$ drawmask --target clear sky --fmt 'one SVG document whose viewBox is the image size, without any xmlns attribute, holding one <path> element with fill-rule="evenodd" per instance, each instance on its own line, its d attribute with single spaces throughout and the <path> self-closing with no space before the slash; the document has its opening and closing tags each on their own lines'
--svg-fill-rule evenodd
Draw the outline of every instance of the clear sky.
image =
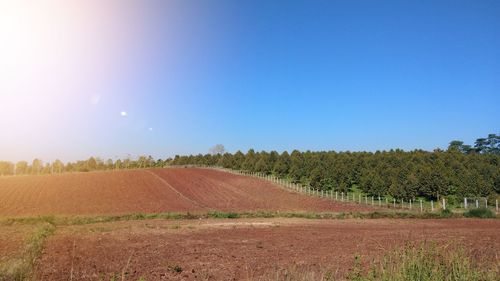
<svg viewBox="0 0 500 281">
<path fill-rule="evenodd" d="M 85 159 L 92 155 L 104 158 L 144 154 L 164 158 L 177 154 L 206 153 L 211 146 L 221 142 L 231 152 L 253 148 L 257 150 L 384 150 L 394 148 L 431 150 L 437 147 L 446 148 L 449 141 L 457 138 L 471 144 L 476 138 L 500 132 L 500 0 L 363 1 L 280 1 L 266 0 L 224 1 L 220 0 L 144 1 L 48 1 L 0 0 L 0 159 L 13 160 L 40 158 L 47 161 Z"/>
</svg>

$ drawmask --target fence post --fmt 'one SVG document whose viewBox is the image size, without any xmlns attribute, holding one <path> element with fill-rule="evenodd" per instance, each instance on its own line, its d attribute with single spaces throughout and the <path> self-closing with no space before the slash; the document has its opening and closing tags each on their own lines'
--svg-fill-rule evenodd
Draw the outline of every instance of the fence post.
<svg viewBox="0 0 500 281">
<path fill-rule="evenodd" d="M 401 199 L 401 208 L 404 209 L 404 199 Z"/>
<path fill-rule="evenodd" d="M 444 197 L 442 200 L 443 208 L 443 210 L 446 210 L 446 202 Z"/>
<path fill-rule="evenodd" d="M 477 198 L 476 201 L 476 208 L 479 208 L 479 203 Z"/>
<path fill-rule="evenodd" d="M 487 198 L 485 198 L 485 207 L 488 208 Z"/>
<path fill-rule="evenodd" d="M 464 197 L 464 209 L 467 209 L 468 208 L 467 203 L 467 199 L 468 198 Z"/>
<path fill-rule="evenodd" d="M 372 200 L 371 201 L 373 207 L 374 205 L 374 196 L 372 196 Z"/>
<path fill-rule="evenodd" d="M 344 194 L 345 193 L 341 192 L 341 201 L 344 202 Z"/>
<path fill-rule="evenodd" d="M 409 202 L 409 209 L 412 210 L 412 199 L 410 199 Z"/>
<path fill-rule="evenodd" d="M 381 205 L 381 198 L 382 197 L 378 196 L 378 202 L 379 208 Z"/>
<path fill-rule="evenodd" d="M 434 204 L 432 199 L 431 202 L 431 211 L 434 211 Z"/>
<path fill-rule="evenodd" d="M 393 207 L 396 208 L 396 200 L 397 199 L 393 198 Z"/>
<path fill-rule="evenodd" d="M 335 194 L 335 200 L 338 201 L 338 191 L 336 191 Z"/>
<path fill-rule="evenodd" d="M 498 199 L 496 199 L 496 212 L 497 214 L 499 210 Z"/>
<path fill-rule="evenodd" d="M 362 196 L 363 195 L 359 194 L 359 204 L 362 204 Z"/>
<path fill-rule="evenodd" d="M 423 204 L 421 198 L 420 200 L 420 211 L 422 214 L 423 210 Z"/>
</svg>

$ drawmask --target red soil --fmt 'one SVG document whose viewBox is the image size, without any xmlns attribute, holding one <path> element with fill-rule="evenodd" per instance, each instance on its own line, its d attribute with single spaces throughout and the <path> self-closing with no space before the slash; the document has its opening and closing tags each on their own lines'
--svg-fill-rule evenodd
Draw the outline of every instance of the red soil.
<svg viewBox="0 0 500 281">
<path fill-rule="evenodd" d="M 447 220 L 322 220 L 282 219 L 262 219 L 240 220 L 167 221 L 162 220 L 118 222 L 114 223 L 67 227 L 58 231 L 55 236 L 50 237 L 37 268 L 37 280 L 109 280 L 114 274 L 120 281 L 123 273 L 126 280 L 137 280 L 141 277 L 151 280 L 262 280 L 275 279 L 276 268 L 294 268 L 321 271 L 331 268 L 339 278 L 344 276 L 353 265 L 355 255 L 360 255 L 365 267 L 374 259 L 380 259 L 385 252 L 408 241 L 432 241 L 450 251 L 450 244 L 463 244 L 467 250 L 473 249 L 472 255 L 484 258 L 490 263 L 498 263 L 496 253 L 500 247 L 500 221 L 459 219 Z M 181 273 L 174 272 L 175 265 L 183 269 Z"/>
<path fill-rule="evenodd" d="M 36 227 L 32 225 L 10 225 L 8 226 L 4 225 L 0 225 L 0 264 L 10 259 L 20 257 L 24 248 L 26 240 L 33 231 L 35 231 Z"/>
<path fill-rule="evenodd" d="M 16 216 L 53 214 L 60 215 L 111 214 L 130 212 L 148 212 L 198 210 L 192 203 L 182 198 L 173 190 L 166 187 L 162 181 L 143 170 L 132 170 L 128 171 L 81 173 L 39 176 L 24 176 L 4 178 L 0 179 L 0 216 Z"/>
<path fill-rule="evenodd" d="M 274 210 L 317 211 L 360 211 L 374 209 L 369 207 L 335 203 L 330 200 L 314 198 L 298 194 L 264 180 L 207 169 L 183 168 L 171 168 L 167 169 L 134 170 L 35 176 L 0 177 L 0 217 L 39 215 L 81 215 L 104 214 L 121 214 L 135 212 L 151 213 L 172 211 L 185 212 L 203 212 L 211 210 L 232 211 Z"/>
</svg>

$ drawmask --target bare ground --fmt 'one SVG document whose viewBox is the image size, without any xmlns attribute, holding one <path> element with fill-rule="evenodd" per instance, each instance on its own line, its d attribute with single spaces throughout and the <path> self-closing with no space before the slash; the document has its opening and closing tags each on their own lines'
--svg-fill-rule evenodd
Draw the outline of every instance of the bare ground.
<svg viewBox="0 0 500 281">
<path fill-rule="evenodd" d="M 65 227 L 60 229 L 48 241 L 36 271 L 37 280 L 108 280 L 114 275 L 120 280 L 137 280 L 141 277 L 151 280 L 255 280 L 272 273 L 281 268 L 306 268 L 314 270 L 328 268 L 338 276 L 344 276 L 353 265 L 355 256 L 359 255 L 365 266 L 378 259 L 388 250 L 410 241 L 429 241 L 440 245 L 461 244 L 483 257 L 498 263 L 497 253 L 500 248 L 500 220 L 451 219 L 427 220 L 391 220 L 387 219 L 371 220 L 325 220 L 281 219 L 196 220 L 176 221 L 155 220 L 119 222 Z"/>
<path fill-rule="evenodd" d="M 33 176 L 0 177 L 0 217 L 51 215 L 83 215 L 143 213 L 174 212 L 206 212 L 210 210 L 229 211 L 253 211 L 257 210 L 276 211 L 365 211 L 374 210 L 373 207 L 337 203 L 330 200 L 305 196 L 291 191 L 265 180 L 206 169 L 184 168 L 171 168 L 167 169 L 132 170 Z"/>
</svg>

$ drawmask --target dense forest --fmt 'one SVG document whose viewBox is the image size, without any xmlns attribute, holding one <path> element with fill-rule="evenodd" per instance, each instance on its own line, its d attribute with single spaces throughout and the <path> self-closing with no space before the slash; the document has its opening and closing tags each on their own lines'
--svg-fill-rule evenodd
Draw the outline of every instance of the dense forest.
<svg viewBox="0 0 500 281">
<path fill-rule="evenodd" d="M 140 156 L 137 160 L 127 159 L 114 161 L 110 159 L 105 161 L 92 157 L 87 160 L 72 162 L 65 164 L 58 160 L 51 163 L 44 163 L 37 158 L 30 163 L 23 161 L 15 163 L 0 160 L 0 175 L 33 175 L 69 172 L 85 172 L 99 170 L 134 169 L 139 168 L 162 167 L 169 165 L 193 165 L 218 166 L 231 169 L 270 174 L 321 190 L 334 190 L 343 192 L 358 190 L 370 195 L 381 196 L 389 195 L 396 198 L 411 199 L 422 197 L 429 199 L 438 199 L 443 195 L 450 201 L 460 201 L 464 197 L 494 197 L 500 195 L 500 135 L 491 134 L 486 138 L 477 139 L 474 145 L 467 145 L 460 141 L 452 141 L 447 150 L 437 149 L 431 152 L 420 150 L 408 151 L 398 150 L 370 152 L 344 152 L 326 151 L 316 152 L 308 151 L 304 152 L 296 151 L 279 153 L 275 151 L 267 152 L 255 152 L 252 148 L 247 152 L 225 153 L 223 147 L 219 145 L 208 154 L 203 155 L 177 156 L 173 159 L 156 160 L 149 156 Z"/>
<path fill-rule="evenodd" d="M 396 198 L 411 199 L 422 197 L 429 199 L 439 199 L 442 195 L 452 202 L 457 202 L 465 197 L 496 197 L 500 192 L 500 136 L 491 133 L 487 138 L 478 139 L 473 147 L 460 141 L 452 141 L 446 151 L 437 149 L 432 152 L 418 150 L 407 152 L 400 150 L 369 152 L 343 152 L 327 151 L 323 152 L 297 151 L 279 153 L 275 151 L 267 152 L 256 152 L 251 149 L 245 154 L 239 151 L 233 154 L 225 153 L 190 156 L 176 156 L 171 163 L 175 165 L 197 165 L 220 166 L 226 168 L 274 175 L 321 190 L 349 191 L 357 189 L 371 195 L 380 196 L 389 195 Z"/>
</svg>

